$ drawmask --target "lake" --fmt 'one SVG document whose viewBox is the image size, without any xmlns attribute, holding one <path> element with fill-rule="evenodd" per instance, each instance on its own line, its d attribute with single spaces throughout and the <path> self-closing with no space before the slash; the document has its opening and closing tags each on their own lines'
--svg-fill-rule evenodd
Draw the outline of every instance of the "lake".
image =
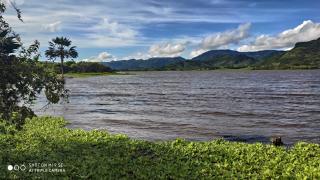
<svg viewBox="0 0 320 180">
<path fill-rule="evenodd" d="M 173 72 L 133 72 L 134 75 L 120 75 L 67 79 L 67 88 L 71 91 L 68 103 L 53 105 L 46 109 L 41 109 L 46 103 L 44 98 L 40 97 L 34 108 L 39 115 L 49 114 L 56 116 L 62 116 L 70 122 L 68 128 L 81 128 L 86 130 L 97 129 L 103 129 L 113 133 L 123 133 L 133 138 L 151 140 L 169 140 L 177 138 L 200 141 L 221 138 L 231 140 L 251 142 L 268 142 L 271 136 L 281 136 L 286 144 L 291 144 L 299 141 L 303 141 L 320 143 L 320 70 L 286 71 L 229 71 L 195 71 Z"/>
</svg>

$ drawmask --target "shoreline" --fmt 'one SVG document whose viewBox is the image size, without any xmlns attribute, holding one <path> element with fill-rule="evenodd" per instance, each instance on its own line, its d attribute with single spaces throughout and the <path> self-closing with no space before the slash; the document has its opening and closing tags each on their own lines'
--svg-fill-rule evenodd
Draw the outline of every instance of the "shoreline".
<svg viewBox="0 0 320 180">
<path fill-rule="evenodd" d="M 204 70 L 132 70 L 111 72 L 93 73 L 67 73 L 64 75 L 66 79 L 67 78 L 86 78 L 100 76 L 120 75 L 136 75 L 133 73 L 138 72 L 184 72 L 222 72 L 250 72 L 269 71 L 319 71 L 320 69 L 250 69 L 244 68 L 242 69 L 224 69 Z"/>
<path fill-rule="evenodd" d="M 66 73 L 64 76 L 67 78 L 85 78 L 89 77 L 102 76 L 119 75 L 130 75 L 129 73 L 123 72 L 103 72 L 101 73 Z"/>
</svg>

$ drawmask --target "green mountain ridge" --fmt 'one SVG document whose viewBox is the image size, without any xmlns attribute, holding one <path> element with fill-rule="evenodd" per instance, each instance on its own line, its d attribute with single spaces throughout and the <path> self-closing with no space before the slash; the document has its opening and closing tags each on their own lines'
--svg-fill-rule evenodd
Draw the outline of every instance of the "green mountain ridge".
<svg viewBox="0 0 320 180">
<path fill-rule="evenodd" d="M 250 64 L 254 64 L 256 61 L 255 59 L 242 54 L 235 55 L 231 54 L 223 54 L 212 57 L 195 59 L 185 61 L 172 64 L 164 68 L 167 70 L 211 70 L 221 68 L 241 68 L 249 66 Z"/>
<path fill-rule="evenodd" d="M 257 66 L 266 59 L 274 56 L 279 55 L 284 53 L 284 51 L 268 50 L 264 51 L 250 52 L 241 52 L 230 50 L 212 50 L 204 53 L 190 60 L 173 64 L 171 64 L 165 67 L 165 70 L 209 70 L 220 69 L 224 68 L 229 69 L 251 68 Z"/>
<path fill-rule="evenodd" d="M 152 58 L 145 60 L 138 60 L 134 59 L 130 60 L 115 61 L 109 62 L 103 62 L 103 64 L 115 70 L 130 70 L 128 71 L 137 70 L 203 70 L 226 69 L 238 69 L 242 68 L 255 69 L 320 69 L 320 37 L 319 39 L 306 42 L 300 42 L 296 43 L 295 47 L 289 51 L 267 50 L 252 52 L 240 52 L 226 49 L 224 50 L 211 50 L 189 60 L 179 57 L 164 57 Z"/>
<path fill-rule="evenodd" d="M 160 70 L 164 68 L 166 66 L 170 64 L 179 63 L 177 62 L 185 61 L 185 59 L 181 57 L 166 58 L 162 58 L 161 57 L 157 58 L 151 58 L 147 60 L 141 60 L 143 59 L 135 60 L 137 59 L 125 60 L 117 61 L 105 62 L 101 63 L 115 70 L 130 71 L 152 70 Z"/>
<path fill-rule="evenodd" d="M 296 43 L 295 47 L 292 49 L 282 54 L 271 57 L 267 59 L 263 62 L 261 64 L 258 68 L 263 69 L 320 69 L 320 37 L 319 39 L 306 42 L 302 42 Z"/>
</svg>

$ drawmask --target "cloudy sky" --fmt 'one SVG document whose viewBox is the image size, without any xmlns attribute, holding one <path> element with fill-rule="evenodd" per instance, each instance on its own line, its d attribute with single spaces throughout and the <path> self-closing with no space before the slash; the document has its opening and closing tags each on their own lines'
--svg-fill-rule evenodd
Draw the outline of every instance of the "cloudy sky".
<svg viewBox="0 0 320 180">
<path fill-rule="evenodd" d="M 24 23 L 18 21 L 12 9 L 8 13 L 5 17 L 17 33 L 20 33 L 26 45 L 36 39 L 40 40 L 43 51 L 47 48 L 49 40 L 57 36 L 65 36 L 71 39 L 78 48 L 80 56 L 78 60 L 101 61 L 106 61 L 135 58 L 164 57 L 182 56 L 189 59 L 211 49 L 231 49 L 241 51 L 255 51 L 267 49 L 290 49 L 297 41 L 308 41 L 320 37 L 320 0 L 183 0 L 49 0 L 13 0 L 22 11 Z"/>
</svg>

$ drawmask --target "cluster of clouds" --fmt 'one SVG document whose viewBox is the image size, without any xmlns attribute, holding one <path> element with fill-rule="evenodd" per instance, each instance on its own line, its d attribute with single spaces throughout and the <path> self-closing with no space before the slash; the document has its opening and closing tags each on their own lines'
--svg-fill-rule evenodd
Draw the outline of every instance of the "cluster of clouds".
<svg viewBox="0 0 320 180">
<path fill-rule="evenodd" d="M 191 51 L 190 56 L 191 57 L 195 57 L 209 50 L 224 48 L 228 48 L 229 45 L 233 44 L 237 44 L 244 39 L 248 38 L 249 36 L 249 32 L 251 25 L 251 23 L 247 23 L 245 24 L 241 24 L 237 29 L 229 30 L 227 31 L 214 34 L 204 37 L 201 42 L 198 49 Z"/>
<path fill-rule="evenodd" d="M 94 56 L 86 59 L 81 60 L 83 61 L 92 62 L 107 62 L 119 60 L 139 59 L 148 59 L 154 57 L 175 57 L 180 56 L 183 51 L 185 50 L 186 46 L 187 43 L 179 43 L 173 44 L 167 43 L 163 43 L 161 44 L 155 44 L 151 46 L 150 45 L 149 51 L 145 53 L 141 52 L 138 52 L 132 55 L 119 59 L 111 54 L 107 52 L 101 52 L 98 56 Z"/>
<path fill-rule="evenodd" d="M 252 26 L 256 23 L 273 22 L 280 19 L 284 21 L 299 11 L 306 14 L 302 9 L 307 9 L 311 12 L 315 10 L 314 3 L 299 3 L 293 2 L 292 7 L 286 7 L 290 0 L 283 0 L 282 4 L 277 1 L 261 1 L 252 3 L 251 1 L 205 0 L 174 1 L 170 0 L 157 1 L 153 0 L 140 0 L 133 3 L 129 0 L 113 1 L 98 0 L 93 2 L 85 0 L 59 0 L 43 2 L 39 0 L 2 0 L 8 5 L 13 1 L 23 12 L 23 19 L 25 23 L 21 23 L 14 12 L 5 14 L 8 21 L 16 32 L 23 35 L 23 41 L 27 44 L 33 42 L 35 37 L 45 46 L 52 37 L 67 34 L 74 44 L 83 49 L 100 48 L 102 52 L 93 57 L 83 59 L 87 61 L 108 61 L 124 59 L 147 59 L 153 57 L 164 57 L 185 56 L 194 57 L 210 50 L 231 48 L 241 51 L 255 51 L 269 49 L 291 49 L 296 42 L 313 40 L 320 36 L 320 24 L 309 20 L 305 21 L 291 29 L 284 30 L 276 34 L 252 34 Z M 144 33 L 147 28 L 154 28 L 167 23 L 172 23 L 185 25 L 195 23 L 211 23 L 240 24 L 239 26 L 222 32 L 194 35 L 183 34 L 185 38 L 179 39 L 160 36 Z M 128 47 L 135 48 L 140 50 L 126 57 L 117 57 L 103 49 L 122 48 Z M 141 51 L 141 47 L 145 48 L 145 51 Z M 196 6 L 197 11 L 193 11 Z M 243 24 L 243 22 L 253 22 Z"/>
<path fill-rule="evenodd" d="M 286 30 L 274 36 L 268 35 L 261 35 L 257 37 L 256 37 L 254 41 L 247 45 L 243 45 L 238 48 L 238 51 L 256 51 L 270 49 L 288 49 L 292 48 L 295 44 L 297 42 L 301 42 L 308 41 L 316 39 L 320 37 L 320 23 L 315 23 L 310 20 L 305 21 L 296 27 L 295 28 Z"/>
<path fill-rule="evenodd" d="M 224 46 L 230 44 L 234 44 L 238 43 L 249 36 L 249 30 L 251 26 L 251 23 L 247 23 L 241 25 L 236 29 L 219 33 L 205 37 L 202 41 L 201 44 L 202 48 L 207 49 L 216 49 Z"/>
<path fill-rule="evenodd" d="M 135 26 L 131 23 L 119 22 L 116 16 L 108 15 L 109 16 L 104 15 L 106 6 L 98 6 L 99 3 L 90 3 L 89 1 L 79 0 L 80 1 L 71 0 L 67 2 L 62 0 L 49 1 L 45 3 L 39 2 L 39 0 L 3 0 L 8 10 L 5 14 L 5 18 L 17 33 L 23 34 L 23 41 L 27 44 L 31 43 L 36 39 L 42 44 L 46 44 L 55 36 L 63 34 L 68 34 L 68 37 L 73 40 L 73 43 L 82 48 L 89 48 L 124 47 L 134 45 L 138 43 L 140 34 L 138 30 L 139 26 Z M 18 20 L 13 8 L 10 8 L 11 4 L 15 4 L 22 12 L 23 24 Z M 85 9 L 85 11 L 81 11 L 78 9 Z"/>
<path fill-rule="evenodd" d="M 316 39 L 320 37 L 320 23 L 315 23 L 310 20 L 306 20 L 296 27 L 295 28 L 286 30 L 275 35 L 267 35 L 265 34 L 254 37 L 253 36 L 254 40 L 244 43 L 237 48 L 237 50 L 242 52 L 251 51 L 255 51 L 275 49 L 287 50 L 293 48 L 296 42 L 301 42 L 308 41 Z M 237 45 L 241 43 L 241 41 L 246 40 L 251 37 L 249 32 L 251 25 L 250 23 L 246 23 L 241 25 L 236 29 L 223 32 L 208 36 L 203 39 L 200 44 L 198 49 L 193 50 L 190 54 L 190 57 L 194 57 L 199 55 L 209 50 L 219 49 L 223 48 L 225 49 L 232 45 Z"/>
<path fill-rule="evenodd" d="M 167 43 L 162 43 L 154 44 L 150 46 L 148 51 L 146 52 L 137 52 L 131 55 L 121 58 L 122 60 L 137 59 L 143 59 L 143 60 L 155 57 L 174 57 L 181 56 L 181 54 L 185 51 L 187 46 L 190 43 L 186 41 L 182 42 L 177 42 L 171 43 L 165 42 Z"/>
<path fill-rule="evenodd" d="M 116 57 L 111 54 L 107 52 L 101 52 L 98 56 L 94 56 L 86 59 L 81 60 L 83 61 L 90 62 L 105 62 L 116 61 L 117 59 Z"/>
<path fill-rule="evenodd" d="M 252 39 L 249 32 L 251 27 L 251 23 L 247 23 L 239 25 L 236 29 L 233 29 L 209 35 L 202 38 L 200 42 L 186 43 L 187 41 L 183 43 L 174 44 L 170 43 L 158 44 L 151 46 L 147 57 L 153 56 L 170 57 L 179 56 L 187 49 L 187 45 L 192 44 L 197 47 L 190 52 L 189 57 L 193 58 L 205 52 L 210 50 L 221 49 L 226 49 L 233 45 L 239 45 L 239 46 L 236 50 L 244 52 L 249 51 L 255 51 L 275 49 L 287 50 L 294 47 L 295 43 L 300 42 L 308 41 L 316 39 L 320 37 L 320 23 L 316 23 L 310 20 L 306 20 L 296 27 L 291 29 L 288 29 L 284 31 L 274 35 L 267 35 L 265 34 L 254 37 L 251 41 L 248 39 Z M 239 44 L 243 41 L 247 41 L 245 43 Z M 139 53 L 139 54 L 141 58 L 141 53 Z"/>
<path fill-rule="evenodd" d="M 191 51 L 189 57 L 193 58 L 207 51 L 217 49 L 226 49 L 233 45 L 238 45 L 240 46 L 236 49 L 243 52 L 248 51 L 254 51 L 274 49 L 278 49 L 287 50 L 293 47 L 297 42 L 301 42 L 308 41 L 316 39 L 320 37 L 320 23 L 315 23 L 310 20 L 306 20 L 296 27 L 291 29 L 289 29 L 274 35 L 260 35 L 255 37 L 250 41 L 246 41 L 251 38 L 249 31 L 251 27 L 250 23 L 241 24 L 235 29 L 233 29 L 206 36 L 199 40 L 199 42 L 191 42 L 187 40 L 183 42 L 173 43 L 168 42 L 164 43 L 154 44 L 150 46 L 148 52 L 138 52 L 130 56 L 125 57 L 121 59 L 147 59 L 153 57 L 176 57 L 181 55 L 186 50 L 189 45 L 196 47 L 195 49 Z M 101 54 L 94 60 L 101 61 L 105 61 L 116 60 L 118 59 L 108 53 L 104 52 L 106 56 L 101 56 Z M 248 44 L 239 45 L 243 41 Z"/>
<path fill-rule="evenodd" d="M 90 46 L 97 47 L 104 47 L 108 46 L 105 44 L 110 44 L 110 47 L 118 47 L 131 45 L 135 43 L 137 38 L 139 34 L 139 32 L 133 28 L 127 25 L 119 23 L 120 22 L 110 20 L 109 18 L 104 17 L 101 21 L 96 24 L 88 29 L 89 33 L 86 34 L 86 38 L 84 39 L 89 39 L 91 42 Z"/>
<path fill-rule="evenodd" d="M 161 56 L 169 57 L 173 57 L 180 56 L 183 51 L 184 51 L 186 47 L 186 43 L 180 43 L 174 44 L 168 43 L 164 43 L 162 44 L 158 44 L 152 45 L 149 49 L 149 54 L 152 56 L 158 56 L 163 57 Z"/>
</svg>

